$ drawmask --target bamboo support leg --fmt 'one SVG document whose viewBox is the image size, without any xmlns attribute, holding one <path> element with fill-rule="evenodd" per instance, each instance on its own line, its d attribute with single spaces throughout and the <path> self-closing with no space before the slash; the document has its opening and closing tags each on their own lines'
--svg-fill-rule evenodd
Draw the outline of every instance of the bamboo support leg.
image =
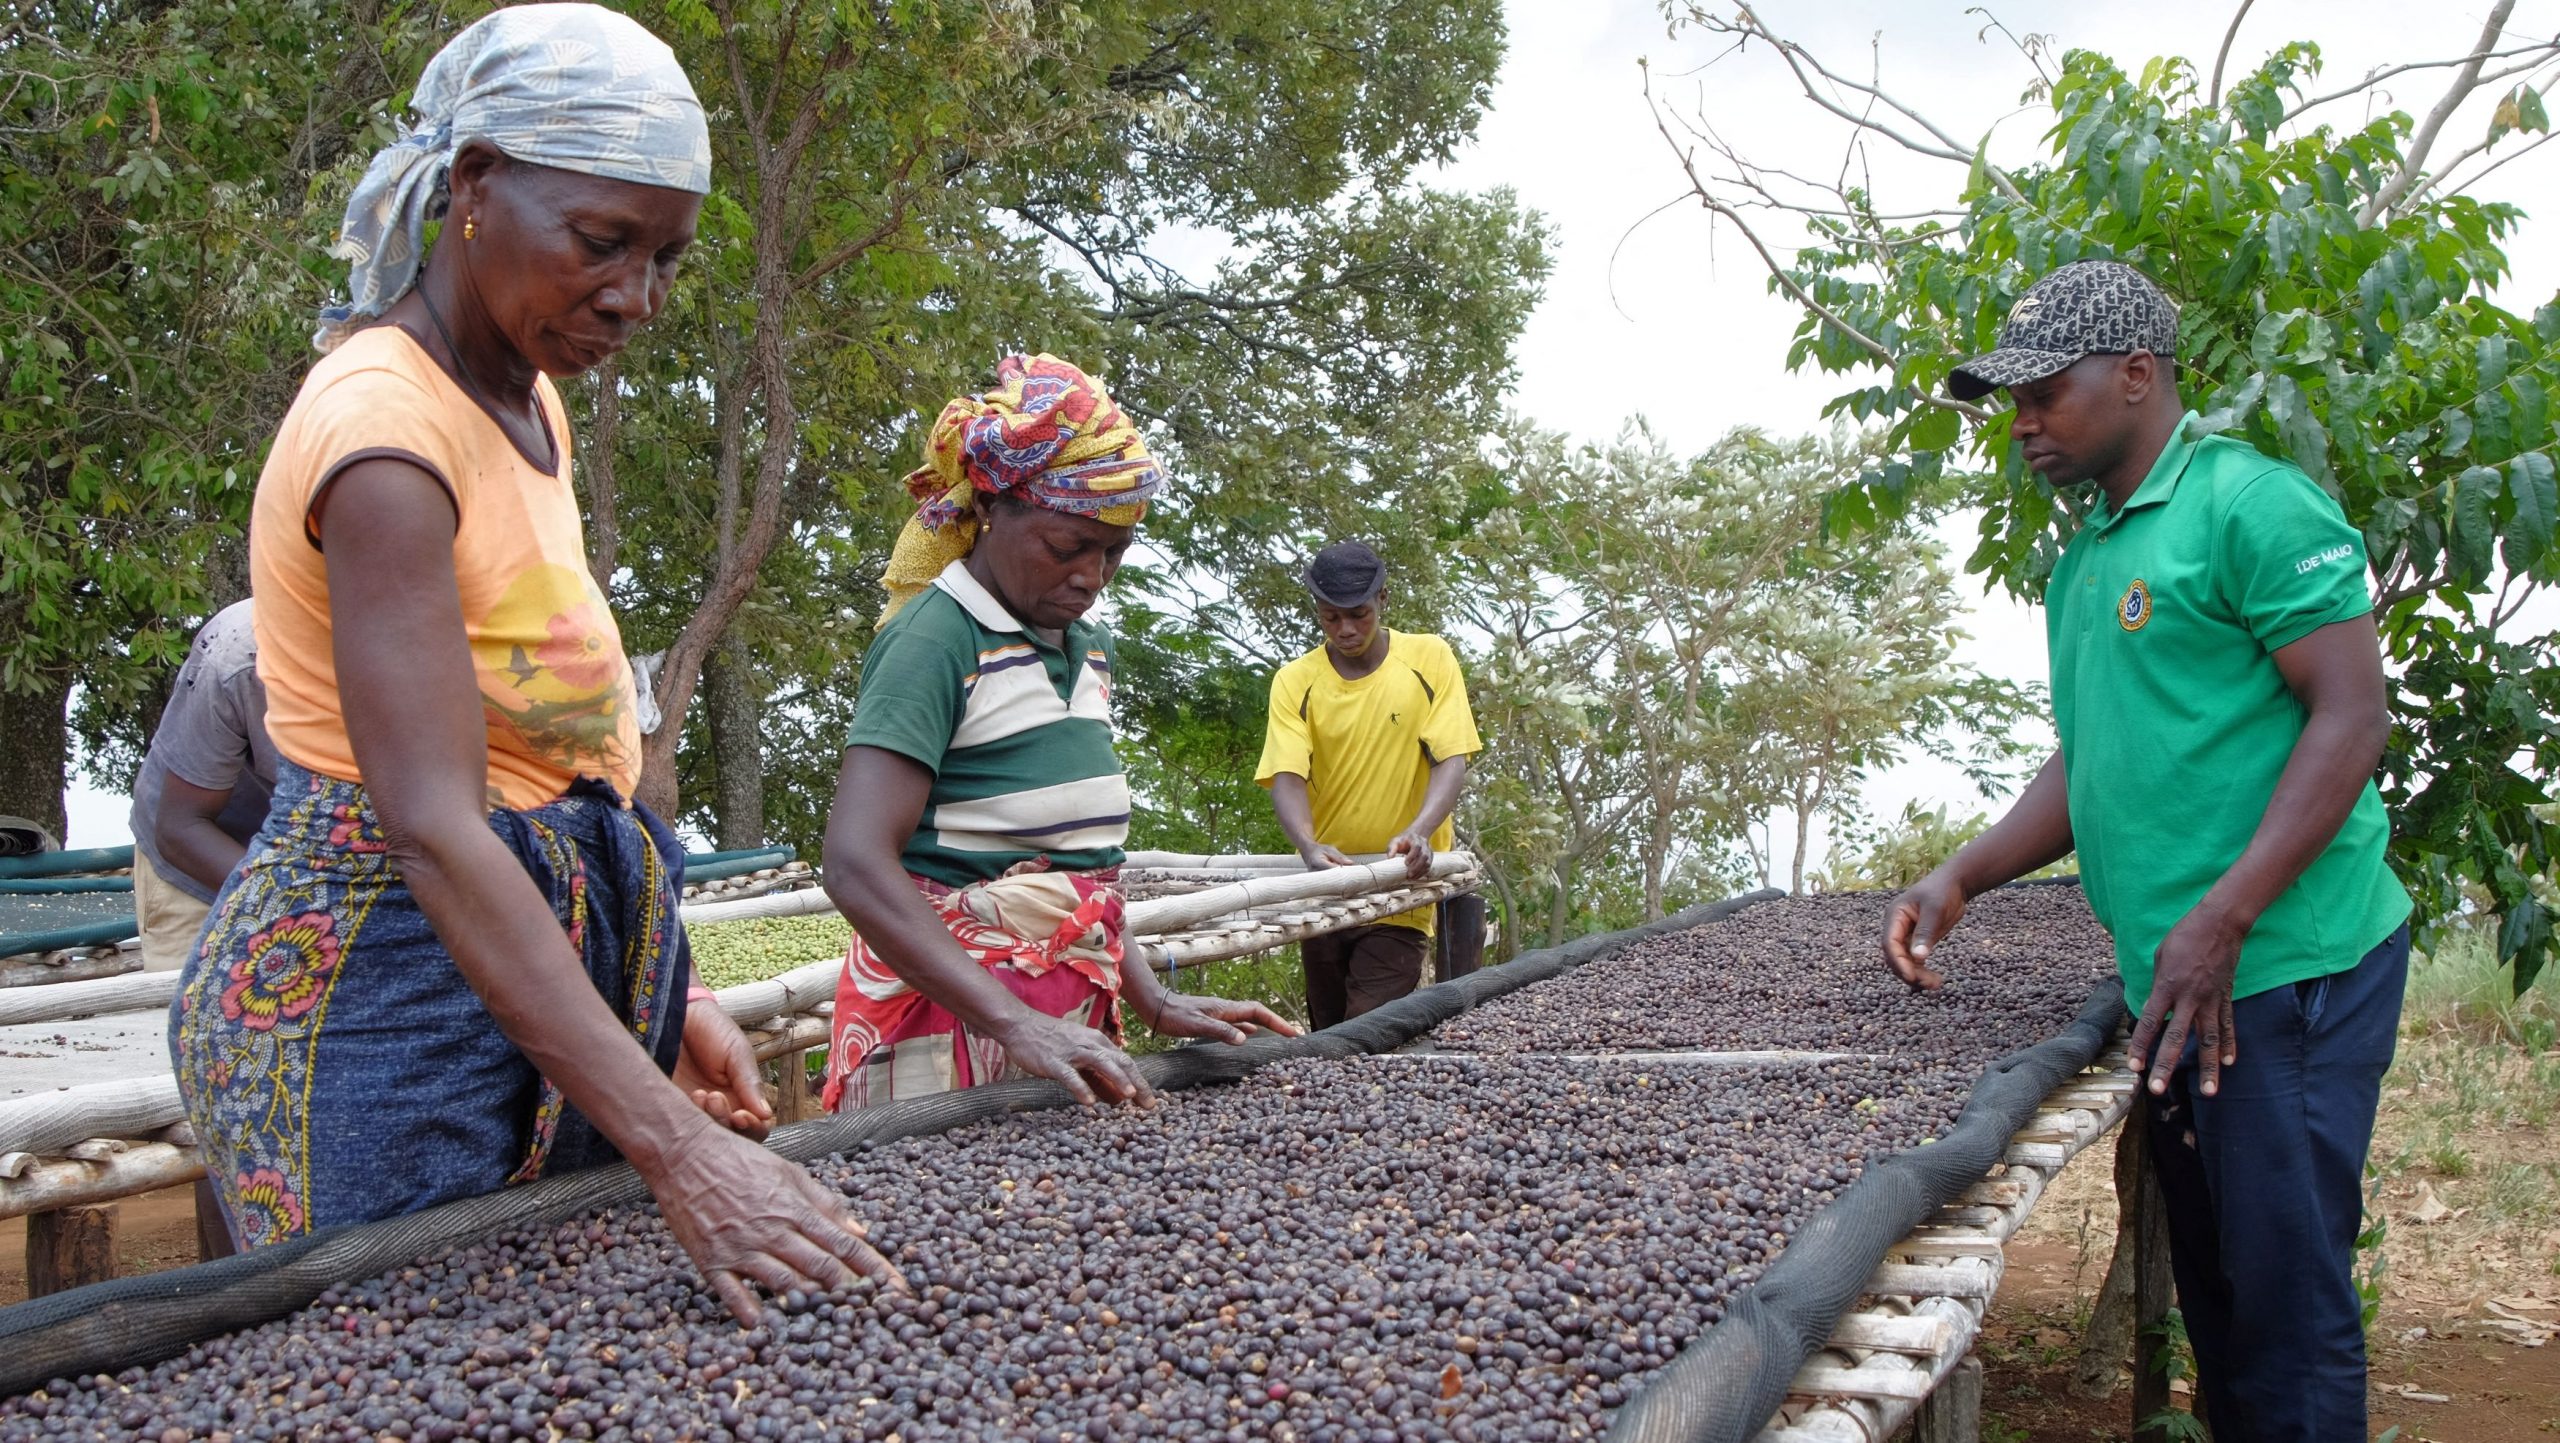
<svg viewBox="0 0 2560 1443">
<path fill-rule="evenodd" d="M 1967 1354 L 1921 1404 L 1915 1419 L 1913 1443 L 1980 1443 L 1983 1370 L 1978 1356 Z"/>
<path fill-rule="evenodd" d="M 117 1209 L 113 1203 L 101 1206 L 77 1206 L 29 1215 L 26 1230 L 26 1275 L 29 1298 L 40 1297 L 116 1277 L 117 1267 L 115 1240 Z"/>
</svg>

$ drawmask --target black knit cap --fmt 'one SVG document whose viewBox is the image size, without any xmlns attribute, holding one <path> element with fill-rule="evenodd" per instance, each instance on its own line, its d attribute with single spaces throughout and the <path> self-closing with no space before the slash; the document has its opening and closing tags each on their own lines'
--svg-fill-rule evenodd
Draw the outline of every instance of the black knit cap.
<svg viewBox="0 0 2560 1443">
<path fill-rule="evenodd" d="M 2072 263 L 2048 273 L 2018 299 L 2003 322 L 1994 351 L 1956 366 L 1948 376 L 1947 389 L 1957 400 L 1975 401 L 1995 390 L 2052 376 L 2090 354 L 2129 354 L 2140 349 L 2166 360 L 2175 359 L 2179 321 L 2174 305 L 2146 275 L 2121 261 L 2092 260 Z"/>
<path fill-rule="evenodd" d="M 1348 610 L 1373 602 L 1385 587 L 1386 571 L 1384 563 L 1374 550 L 1359 541 L 1343 541 L 1327 546 L 1315 554 L 1302 576 L 1309 591 L 1320 603 Z"/>
</svg>

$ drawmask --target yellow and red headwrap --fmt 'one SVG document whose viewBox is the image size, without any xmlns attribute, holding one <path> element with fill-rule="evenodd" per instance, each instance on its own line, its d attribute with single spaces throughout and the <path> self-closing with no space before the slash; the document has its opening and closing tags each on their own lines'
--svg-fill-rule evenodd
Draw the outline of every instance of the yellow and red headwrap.
<svg viewBox="0 0 2560 1443">
<path fill-rule="evenodd" d="M 1050 509 L 1094 517 L 1112 525 L 1135 525 L 1165 478 L 1134 426 L 1098 383 L 1074 365 L 1050 355 L 1014 355 L 1000 361 L 995 390 L 954 399 L 944 409 L 927 438 L 924 463 L 904 480 L 921 505 L 902 531 L 881 579 L 890 596 L 880 619 L 884 623 L 955 561 L 968 556 L 977 538 L 974 494 L 1011 495 Z"/>
</svg>

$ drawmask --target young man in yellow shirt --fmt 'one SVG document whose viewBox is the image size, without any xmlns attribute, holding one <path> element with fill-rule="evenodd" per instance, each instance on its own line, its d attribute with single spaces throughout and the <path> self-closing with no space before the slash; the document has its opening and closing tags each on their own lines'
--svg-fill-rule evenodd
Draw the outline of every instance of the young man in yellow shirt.
<svg viewBox="0 0 2560 1443">
<path fill-rule="evenodd" d="M 1271 789 L 1279 825 L 1310 869 L 1349 864 L 1356 853 L 1384 853 L 1404 857 L 1411 877 L 1424 876 L 1436 851 L 1453 845 L 1452 815 L 1463 791 L 1468 756 L 1481 749 L 1456 655 L 1438 635 L 1394 632 L 1380 624 L 1386 568 L 1371 547 L 1349 540 L 1320 550 L 1304 574 L 1326 641 L 1274 675 L 1264 748 L 1256 780 Z M 1309 939 L 1301 947 L 1311 1027 L 1326 1028 L 1412 992 L 1418 984 L 1434 928 L 1434 907 L 1427 905 L 1373 924 Z"/>
</svg>

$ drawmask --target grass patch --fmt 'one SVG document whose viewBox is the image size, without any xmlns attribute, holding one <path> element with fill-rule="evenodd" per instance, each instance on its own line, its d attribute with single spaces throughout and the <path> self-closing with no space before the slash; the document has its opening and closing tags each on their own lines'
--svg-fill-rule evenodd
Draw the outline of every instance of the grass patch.
<svg viewBox="0 0 2560 1443">
<path fill-rule="evenodd" d="M 2530 1054 L 2548 1054 L 2560 1045 L 2560 968 L 2547 968 L 2521 997 L 2514 992 L 2511 971 L 2499 962 L 2492 940 L 2482 929 L 2449 926 L 2433 933 L 2429 947 L 2413 953 L 2404 1010 L 2405 1033 L 2449 1033 L 2502 1043 Z"/>
<path fill-rule="evenodd" d="M 2422 1287 L 2447 1299 L 2560 1273 L 2560 1137 L 2553 1134 L 2560 1076 L 2560 969 L 2551 969 L 2519 998 L 2487 935 L 2474 929 L 2446 928 L 2413 956 L 2398 1056 L 2385 1084 L 2371 1163 L 2377 1179 L 2373 1206 L 2390 1221 L 2383 1249 L 2395 1292 Z M 2411 1216 L 2425 1187 L 2453 1214 L 2423 1225 Z"/>
<path fill-rule="evenodd" d="M 717 989 L 765 980 L 811 962 L 840 959 L 851 942 L 852 927 L 841 915 L 832 912 L 796 917 L 748 919 L 688 927 L 695 973 L 703 984 Z"/>
</svg>

